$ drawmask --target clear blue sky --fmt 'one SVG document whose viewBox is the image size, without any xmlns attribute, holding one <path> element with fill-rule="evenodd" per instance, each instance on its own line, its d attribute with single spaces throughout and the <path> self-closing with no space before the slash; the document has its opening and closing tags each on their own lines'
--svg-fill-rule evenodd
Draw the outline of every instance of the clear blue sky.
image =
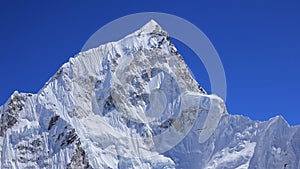
<svg viewBox="0 0 300 169">
<path fill-rule="evenodd" d="M 14 90 L 36 93 L 69 57 L 79 52 L 84 43 L 94 32 L 107 23 L 122 16 L 138 12 L 163 12 L 173 14 L 188 20 L 197 26 L 209 37 L 219 54 L 226 72 L 228 89 L 227 100 L 228 111 L 232 114 L 242 114 L 256 120 L 266 120 L 271 117 L 280 114 L 292 125 L 300 124 L 299 106 L 300 94 L 300 1 L 293 0 L 287 1 L 270 0 L 238 1 L 179 1 L 175 2 L 168 0 L 160 1 L 156 0 L 150 1 L 131 0 L 127 1 L 89 1 L 83 2 L 67 1 L 63 2 L 59 1 L 52 2 L 40 1 L 13 1 L 0 1 L 0 57 L 0 105 L 7 100 Z M 191 67 L 198 81 L 209 91 L 209 84 L 207 75 L 204 68 L 197 62 L 193 61 L 192 53 L 181 44 L 177 42 L 180 53 Z"/>
</svg>

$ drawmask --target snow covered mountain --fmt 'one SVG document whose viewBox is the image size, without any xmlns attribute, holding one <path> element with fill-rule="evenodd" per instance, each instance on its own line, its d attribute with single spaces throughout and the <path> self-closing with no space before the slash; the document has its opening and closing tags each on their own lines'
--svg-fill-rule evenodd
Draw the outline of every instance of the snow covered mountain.
<svg viewBox="0 0 300 169">
<path fill-rule="evenodd" d="M 1 116 L 0 131 L 0 168 L 96 168 L 186 168 L 190 169 L 213 168 L 235 168 L 280 169 L 285 168 L 300 169 L 300 127 L 291 127 L 279 116 L 264 122 L 254 121 L 242 116 L 227 114 L 223 100 L 215 95 L 208 95 L 192 77 L 185 63 L 170 40 L 169 36 L 156 22 L 152 20 L 139 30 L 116 42 L 112 42 L 80 53 L 62 66 L 37 94 L 15 92 L 7 102 L 0 109 Z"/>
</svg>

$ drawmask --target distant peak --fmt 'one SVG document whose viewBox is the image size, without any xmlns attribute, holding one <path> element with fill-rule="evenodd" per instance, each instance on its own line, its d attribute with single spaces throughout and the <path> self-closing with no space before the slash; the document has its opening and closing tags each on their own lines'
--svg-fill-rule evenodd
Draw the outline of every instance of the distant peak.
<svg viewBox="0 0 300 169">
<path fill-rule="evenodd" d="M 272 121 L 284 120 L 284 119 L 281 115 L 277 115 L 277 116 L 271 118 Z"/>
<path fill-rule="evenodd" d="M 283 116 L 279 115 L 276 116 L 269 119 L 269 120 L 271 124 L 275 123 L 279 123 L 287 125 L 289 125 L 287 121 L 285 120 Z"/>
</svg>

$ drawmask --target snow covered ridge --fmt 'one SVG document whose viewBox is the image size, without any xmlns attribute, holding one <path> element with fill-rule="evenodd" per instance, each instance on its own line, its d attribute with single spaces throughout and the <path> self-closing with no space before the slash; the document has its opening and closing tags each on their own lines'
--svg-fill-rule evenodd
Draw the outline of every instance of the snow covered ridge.
<svg viewBox="0 0 300 169">
<path fill-rule="evenodd" d="M 264 122 L 253 121 L 245 117 L 227 114 L 223 100 L 214 95 L 208 95 L 192 77 L 185 63 L 170 40 L 168 34 L 154 21 L 150 21 L 144 27 L 116 42 L 112 42 L 80 53 L 62 66 L 58 71 L 37 94 L 14 93 L 5 105 L 0 107 L 1 118 L 0 131 L 0 168 L 140 168 L 259 168 L 300 168 L 300 127 L 291 127 L 279 116 Z"/>
</svg>

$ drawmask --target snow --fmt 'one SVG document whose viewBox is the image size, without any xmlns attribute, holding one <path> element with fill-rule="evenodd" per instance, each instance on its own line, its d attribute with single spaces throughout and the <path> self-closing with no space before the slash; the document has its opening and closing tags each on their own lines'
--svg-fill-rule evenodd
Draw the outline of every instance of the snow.
<svg viewBox="0 0 300 169">
<path fill-rule="evenodd" d="M 253 121 L 242 116 L 228 114 L 223 100 L 215 95 L 209 95 L 202 91 L 174 46 L 169 39 L 168 34 L 152 19 L 150 22 L 135 32 L 116 42 L 111 42 L 78 54 L 62 66 L 37 94 L 30 94 L 15 92 L 7 102 L 0 109 L 1 118 L 0 135 L 0 168 L 129 168 L 279 168 L 300 168 L 299 160 L 300 154 L 300 127 L 290 127 L 283 118 L 279 116 L 264 122 Z"/>
<path fill-rule="evenodd" d="M 238 146 L 242 146 L 241 147 L 237 149 L 231 149 L 228 147 L 225 148 L 220 151 L 213 156 L 211 162 L 210 160 L 205 168 L 209 169 L 222 168 L 226 168 L 224 167 L 231 168 L 241 168 L 239 169 L 246 168 L 246 169 L 250 166 L 249 165 L 251 158 L 249 158 L 253 155 L 256 144 L 255 142 L 250 143 L 249 141 L 246 141 L 242 144 Z"/>
</svg>

